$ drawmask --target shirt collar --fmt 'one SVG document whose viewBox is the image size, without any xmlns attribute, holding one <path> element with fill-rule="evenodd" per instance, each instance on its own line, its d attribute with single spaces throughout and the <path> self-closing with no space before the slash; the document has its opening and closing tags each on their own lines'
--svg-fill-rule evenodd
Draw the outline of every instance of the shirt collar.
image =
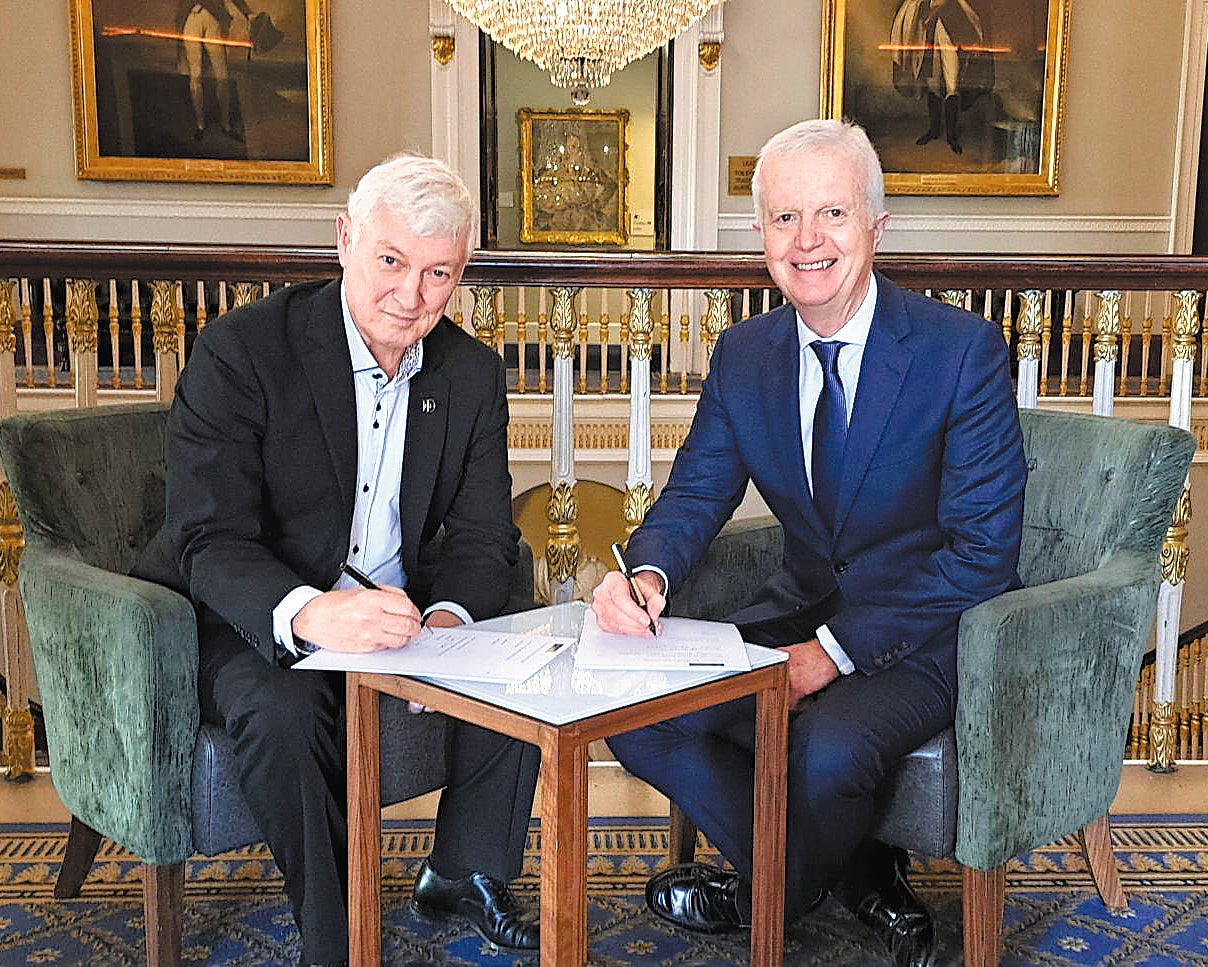
<svg viewBox="0 0 1208 967">
<path fill-rule="evenodd" d="M 871 273 L 867 293 L 854 315 L 829 339 L 840 341 L 846 344 L 863 346 L 867 343 L 876 306 L 878 289 L 876 275 Z M 805 324 L 798 312 L 796 317 L 800 344 L 803 348 L 822 338 L 815 333 Z"/>
<path fill-rule="evenodd" d="M 354 374 L 382 369 L 371 353 L 353 319 L 348 304 L 343 280 L 341 280 L 340 293 L 344 328 Z M 423 361 L 423 341 L 419 340 L 410 346 L 403 354 L 395 379 L 399 382 L 408 381 L 421 370 Z"/>
</svg>

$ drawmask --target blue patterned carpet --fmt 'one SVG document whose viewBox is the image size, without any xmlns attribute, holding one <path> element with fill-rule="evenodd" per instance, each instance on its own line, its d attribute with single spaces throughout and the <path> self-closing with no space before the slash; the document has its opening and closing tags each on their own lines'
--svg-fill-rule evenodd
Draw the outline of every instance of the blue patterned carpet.
<svg viewBox="0 0 1208 967">
<path fill-rule="evenodd" d="M 1112 917 L 1097 898 L 1076 846 L 1071 840 L 1024 856 L 1009 868 L 1004 965 L 1208 965 L 1208 817 L 1184 817 L 1173 823 L 1158 817 L 1129 817 L 1116 820 L 1113 837 L 1131 907 L 1124 916 Z M 137 965 L 144 963 L 140 872 L 130 855 L 105 846 L 79 900 L 57 902 L 51 892 L 67 833 L 62 825 L 36 825 L 0 829 L 0 965 L 45 964 Z M 747 961 L 743 937 L 706 938 L 670 929 L 645 912 L 641 888 L 666 851 L 666 828 L 655 823 L 617 820 L 592 822 L 589 869 L 590 957 L 593 965 L 730 965 Z M 298 957 L 298 941 L 274 865 L 262 846 L 189 863 L 184 930 L 184 961 L 196 965 L 293 965 Z M 390 823 L 384 831 L 384 961 L 394 966 L 486 964 L 507 967 L 534 962 L 490 950 L 468 930 L 438 928 L 414 920 L 405 912 L 411 881 L 431 842 L 424 824 Z M 889 963 L 862 926 L 831 900 L 791 931 L 786 939 L 786 964 L 876 967 Z M 941 964 L 959 964 L 961 951 L 960 878 L 952 863 L 919 861 L 912 877 L 934 910 L 941 943 Z M 519 892 L 536 898 L 538 833 L 534 830 Z"/>
</svg>

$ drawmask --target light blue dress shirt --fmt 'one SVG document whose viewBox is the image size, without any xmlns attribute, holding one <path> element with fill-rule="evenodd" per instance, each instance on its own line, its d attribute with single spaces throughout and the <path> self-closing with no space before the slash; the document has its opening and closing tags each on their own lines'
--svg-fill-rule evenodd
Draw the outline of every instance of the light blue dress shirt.
<svg viewBox="0 0 1208 967">
<path fill-rule="evenodd" d="M 414 343 L 404 354 L 394 378 L 389 378 L 374 358 L 353 321 L 341 283 L 341 300 L 345 332 L 352 364 L 356 407 L 357 443 L 357 488 L 346 559 L 381 586 L 405 587 L 406 579 L 401 560 L 401 520 L 399 507 L 411 378 L 421 370 L 423 361 L 423 341 Z M 304 606 L 323 592 L 310 586 L 300 586 L 289 592 L 273 610 L 273 630 L 275 641 L 296 655 L 297 651 L 291 621 Z M 432 605 L 423 613 L 425 618 L 435 610 L 447 610 L 467 624 L 472 620 L 466 609 L 456 603 L 444 601 Z M 357 588 L 359 584 L 342 572 L 332 589 Z"/>
</svg>

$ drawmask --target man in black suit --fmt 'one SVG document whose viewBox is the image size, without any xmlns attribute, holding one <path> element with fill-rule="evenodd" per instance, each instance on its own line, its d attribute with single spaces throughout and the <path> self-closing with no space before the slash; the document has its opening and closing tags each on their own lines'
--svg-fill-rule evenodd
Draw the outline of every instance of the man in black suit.
<svg viewBox="0 0 1208 967">
<path fill-rule="evenodd" d="M 425 625 L 446 626 L 494 616 L 505 605 L 519 538 L 511 517 L 506 441 L 507 407 L 502 360 L 442 315 L 472 250 L 476 209 L 462 181 L 440 161 L 399 155 L 364 175 L 336 223 L 343 279 L 291 286 L 214 322 L 200 334 L 179 382 L 169 424 L 166 523 L 137 572 L 181 589 L 196 603 L 199 620 L 199 689 L 203 717 L 224 727 L 236 740 L 242 790 L 281 870 L 302 940 L 302 963 L 347 963 L 347 923 L 345 761 L 338 721 L 344 696 L 342 675 L 290 670 L 298 656 L 318 648 L 353 652 L 402 647 Z M 413 909 L 423 917 L 462 917 L 487 940 L 510 950 L 538 948 L 538 923 L 517 904 L 506 885 L 520 870 L 539 757 L 533 746 L 451 720 L 446 748 L 449 781 L 439 804 L 434 847 L 416 882 Z M 362 588 L 340 572 L 345 560 L 369 575 L 379 589 Z"/>
</svg>

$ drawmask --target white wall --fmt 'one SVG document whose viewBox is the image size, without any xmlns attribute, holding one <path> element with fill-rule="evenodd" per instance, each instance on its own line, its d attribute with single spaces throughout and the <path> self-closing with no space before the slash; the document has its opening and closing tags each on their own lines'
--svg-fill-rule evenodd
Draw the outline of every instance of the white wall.
<svg viewBox="0 0 1208 967">
<path fill-rule="evenodd" d="M 427 4 L 419 0 L 401 0 L 388 15 L 362 0 L 340 0 L 331 4 L 336 187 L 87 182 L 74 178 L 67 2 L 0 4 L 0 167 L 25 167 L 27 179 L 0 181 L 0 237 L 307 243 L 329 243 L 332 221 L 355 177 L 381 157 L 400 148 L 431 149 L 431 122 Z M 1061 196 L 1053 198 L 893 197 L 886 251 L 1086 253 L 1165 252 L 1171 220 L 1185 0 L 1140 5 L 1124 0 L 1074 0 L 1072 13 Z M 822 0 L 733 0 L 725 4 L 721 86 L 721 129 L 716 140 L 724 177 L 727 156 L 754 154 L 768 135 L 792 122 L 818 113 Z M 728 197 L 721 184 L 719 247 L 726 249 L 758 248 L 758 239 L 750 230 L 749 197 Z M 457 57 L 477 57 L 477 49 L 457 50 Z"/>
<path fill-rule="evenodd" d="M 331 4 L 332 82 L 335 186 L 270 186 L 83 181 L 76 178 L 73 148 L 68 0 L 50 2 L 0 3 L 0 167 L 25 167 L 26 180 L 0 180 L 0 237 L 23 239 L 69 239 L 334 244 L 334 220 L 357 176 L 381 158 L 400 149 L 431 150 L 431 119 L 429 103 L 427 5 L 416 0 L 401 0 L 392 16 L 383 16 L 379 5 L 335 0 Z"/>
<path fill-rule="evenodd" d="M 1060 195 L 1056 197 L 958 197 L 890 196 L 891 220 L 883 250 L 891 252 L 1158 253 L 1166 251 L 1171 219 L 1185 6 L 1183 1 L 1139 5 L 1128 0 L 1073 0 Z M 818 116 L 821 30 L 820 0 L 763 0 L 726 3 L 723 61 L 721 151 L 723 180 L 728 156 L 754 155 L 769 135 L 795 121 Z M 759 248 L 757 237 L 750 229 L 750 196 L 729 196 L 722 181 L 720 247 L 730 250 Z"/>
</svg>

